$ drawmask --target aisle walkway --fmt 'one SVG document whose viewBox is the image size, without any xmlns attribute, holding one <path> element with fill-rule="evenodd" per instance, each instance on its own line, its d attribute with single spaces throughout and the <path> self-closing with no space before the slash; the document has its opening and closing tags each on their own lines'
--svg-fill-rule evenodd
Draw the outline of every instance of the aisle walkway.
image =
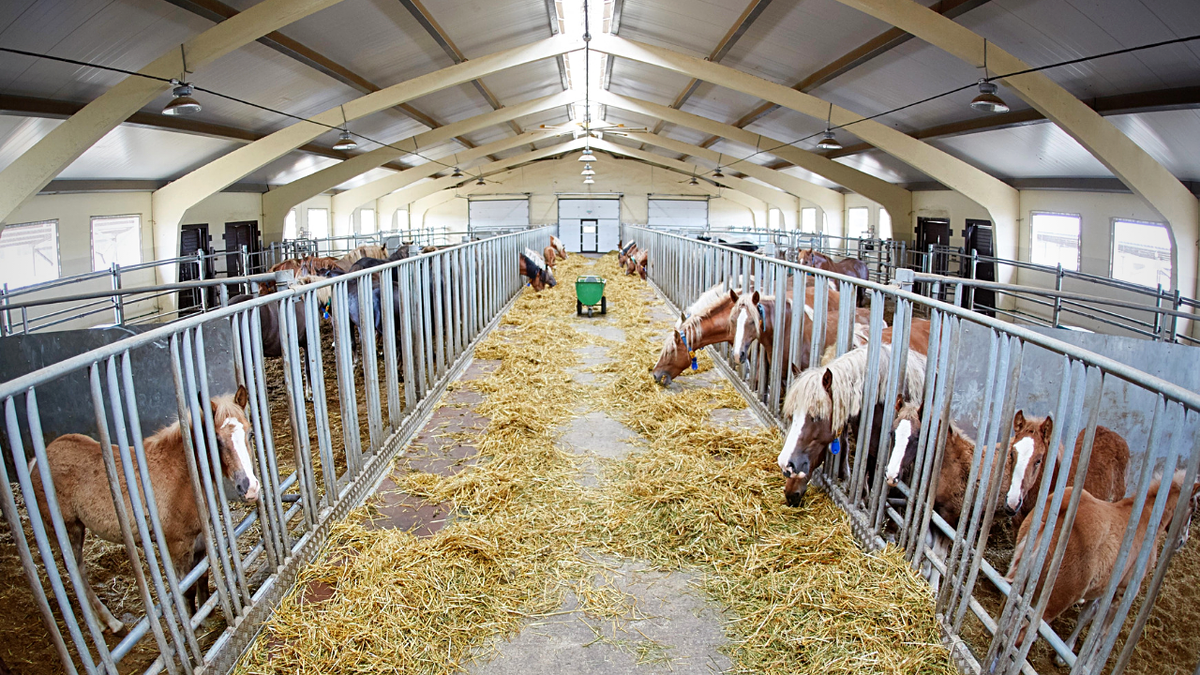
<svg viewBox="0 0 1200 675">
<path fill-rule="evenodd" d="M 803 512 L 785 508 L 774 458 L 780 435 L 754 418 L 734 390 L 702 355 L 700 372 L 684 375 L 667 391 L 654 385 L 648 373 L 674 317 L 644 282 L 617 274 L 613 256 L 597 260 L 574 255 L 558 267 L 559 286 L 537 295 L 528 288 L 476 353 L 476 357 L 363 510 L 333 533 L 334 544 L 309 568 L 242 664 L 242 672 L 373 670 L 507 674 L 726 672 L 734 668 L 804 672 L 948 671 L 926 592 L 897 553 L 868 557 L 856 547 L 842 516 L 828 500 L 817 496 Z M 573 281 L 577 273 L 608 276 L 608 316 L 575 317 Z"/>
</svg>

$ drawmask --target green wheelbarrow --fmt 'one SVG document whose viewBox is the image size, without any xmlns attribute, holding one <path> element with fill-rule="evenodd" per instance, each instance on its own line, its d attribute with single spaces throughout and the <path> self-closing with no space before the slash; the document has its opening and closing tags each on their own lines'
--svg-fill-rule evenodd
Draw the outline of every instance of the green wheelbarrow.
<svg viewBox="0 0 1200 675">
<path fill-rule="evenodd" d="M 605 278 L 594 276 L 579 276 L 575 284 L 577 299 L 577 316 L 582 316 L 586 307 L 588 317 L 592 317 L 594 307 L 599 306 L 601 314 L 606 314 L 607 307 L 604 292 L 606 282 Z"/>
</svg>

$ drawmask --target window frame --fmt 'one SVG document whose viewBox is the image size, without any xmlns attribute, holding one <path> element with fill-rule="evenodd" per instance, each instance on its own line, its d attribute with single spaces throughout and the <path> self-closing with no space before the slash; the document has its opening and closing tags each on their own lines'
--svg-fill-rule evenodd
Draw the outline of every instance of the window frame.
<svg viewBox="0 0 1200 675">
<path fill-rule="evenodd" d="M 128 214 L 98 215 L 89 216 L 90 252 L 92 271 L 97 272 L 108 270 L 112 267 L 96 268 L 96 253 L 95 226 L 97 220 L 132 218 L 137 221 L 136 231 L 137 235 L 137 262 L 130 265 L 140 265 L 144 262 L 142 232 L 143 227 L 142 214 L 138 213 Z M 117 263 L 123 268 L 129 265 Z"/>
<path fill-rule="evenodd" d="M 54 278 L 42 281 L 35 281 L 31 283 L 13 287 L 14 286 L 8 286 L 9 291 L 26 288 L 63 279 L 62 269 L 61 238 L 59 230 L 60 220 L 55 218 L 5 225 L 3 231 L 7 231 L 24 227 L 29 227 L 50 224 L 53 226 L 56 269 Z M 0 236 L 4 233 L 0 231 Z M 5 284 L 0 284 L 1 288 Z"/>
<path fill-rule="evenodd" d="M 856 206 L 846 208 L 845 238 L 861 240 L 872 238 L 871 221 L 871 208 L 868 206 Z M 866 215 L 866 219 L 864 236 L 855 236 L 851 234 L 851 213 L 857 210 L 862 210 Z"/>
<path fill-rule="evenodd" d="M 1121 222 L 1139 225 L 1159 227 L 1166 231 L 1169 244 L 1170 280 L 1172 286 L 1162 289 L 1168 292 L 1172 292 L 1177 284 L 1175 267 L 1176 261 L 1176 244 L 1172 229 L 1167 223 L 1114 216 L 1110 220 L 1110 237 L 1109 278 L 1114 280 L 1149 289 L 1157 289 L 1159 286 L 1147 286 L 1143 284 L 1125 279 L 1118 279 L 1114 274 L 1115 269 L 1117 241 L 1116 236 L 1116 223 Z"/>
<path fill-rule="evenodd" d="M 281 238 L 284 241 L 288 241 L 288 218 L 292 219 L 292 240 L 300 239 L 300 230 L 299 215 L 297 207 L 292 207 L 285 216 Z"/>
<path fill-rule="evenodd" d="M 378 214 L 374 208 L 361 207 L 357 212 L 357 234 L 363 235 L 368 234 L 375 234 L 379 233 Z M 372 212 L 372 220 L 374 228 L 372 232 L 367 232 L 364 227 L 365 223 L 365 212 Z"/>
<path fill-rule="evenodd" d="M 311 240 L 324 239 L 328 239 L 332 237 L 331 231 L 333 226 L 331 220 L 330 209 L 323 207 L 306 207 L 305 220 L 305 230 L 306 238 Z M 321 211 L 325 212 L 325 227 L 326 231 L 323 237 L 315 237 L 312 228 L 312 221 L 311 216 L 313 211 Z"/>
<path fill-rule="evenodd" d="M 1056 267 L 1044 263 L 1040 263 L 1033 260 L 1034 246 L 1034 217 L 1038 215 L 1057 216 L 1068 217 L 1077 219 L 1079 223 L 1079 244 L 1077 248 L 1077 255 L 1076 266 L 1074 270 L 1069 270 L 1064 267 L 1064 271 L 1082 272 L 1083 226 L 1083 219 L 1082 214 L 1075 213 L 1035 210 L 1030 212 L 1028 227 L 1030 248 L 1028 262 L 1046 267 Z"/>
</svg>

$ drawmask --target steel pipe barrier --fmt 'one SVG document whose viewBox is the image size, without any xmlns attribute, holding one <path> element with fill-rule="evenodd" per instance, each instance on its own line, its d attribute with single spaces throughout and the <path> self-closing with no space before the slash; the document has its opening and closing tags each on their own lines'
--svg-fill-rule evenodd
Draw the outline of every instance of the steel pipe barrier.
<svg viewBox="0 0 1200 675">
<path fill-rule="evenodd" d="M 170 672 L 227 672 L 295 580 L 297 571 L 320 551 L 332 525 L 361 503 L 435 405 L 446 385 L 467 365 L 473 348 L 525 285 L 518 273 L 518 253 L 527 246 L 542 249 L 554 228 L 541 228 L 469 243 L 309 285 L 298 286 L 165 325 L 0 384 L 5 449 L 0 455 L 0 508 L 10 529 L 33 600 L 65 673 Z M 49 383 L 68 377 L 82 378 L 93 407 L 106 484 L 142 610 L 120 640 L 106 639 L 104 620 L 89 601 L 88 578 L 72 542 L 76 504 L 64 515 L 67 485 L 57 485 L 41 427 L 38 391 Z M 176 491 L 195 504 L 163 503 L 147 457 L 157 443 L 139 421 L 138 381 L 166 376 L 173 379 L 186 486 Z M 208 399 L 238 386 L 247 390 L 245 444 L 260 491 L 254 504 L 231 502 L 233 484 L 222 474 L 230 450 Z M 170 550 L 174 514 L 193 508 L 198 513 L 197 565 Z M 170 355 L 170 373 L 139 371 L 132 357 L 141 350 L 165 350 Z M 192 613 L 185 596 L 207 573 L 216 591 Z M 216 363 L 204 346 L 220 334 L 229 336 L 231 363 Z M 215 633 L 198 629 L 210 616 L 222 623 Z M 282 356 L 268 364 L 264 352 L 275 344 Z M 320 329 L 332 323 L 333 350 Z M 231 371 L 234 381 L 221 381 L 217 373 Z M 263 333 L 273 323 L 279 334 Z"/>
<path fill-rule="evenodd" d="M 806 289 L 815 288 L 813 308 L 795 312 L 789 335 L 778 334 L 772 346 L 753 349 L 745 365 L 737 363 L 725 345 L 712 351 L 713 362 L 731 377 L 762 417 L 787 431 L 783 408 L 787 381 L 806 350 L 812 363 L 820 363 L 824 332 L 835 331 L 838 356 L 848 350 L 854 329 L 854 289 L 862 289 L 868 299 L 867 362 L 861 415 L 840 442 L 851 451 L 830 456 L 815 478 L 848 515 L 852 528 L 865 547 L 901 546 L 913 566 L 937 581 L 935 610 L 957 664 L 966 672 L 1035 673 L 1026 657 L 1039 637 L 1076 673 L 1123 672 L 1142 634 L 1173 555 L 1187 531 L 1200 462 L 1196 431 L 1200 394 L 1032 330 L 891 285 L 866 282 L 653 229 L 623 225 L 621 238 L 649 251 L 648 279 L 671 304 L 682 309 L 713 285 L 751 287 L 766 295 L 806 298 Z M 1129 432 L 1129 518 L 1110 545 L 1119 552 L 1112 575 L 1104 579 L 1095 615 L 1112 621 L 1095 620 L 1082 643 L 1070 648 L 1043 619 L 1053 586 L 1037 584 L 1040 577 L 1055 578 L 1063 568 L 1069 536 L 1052 546 L 1052 527 L 1029 536 L 1019 565 L 1007 574 L 988 561 L 999 541 L 991 528 L 1000 505 L 1018 401 L 1032 411 L 1030 387 L 1041 392 L 1041 407 L 1055 420 L 1047 446 L 1053 449 L 1083 435 L 1080 455 L 1048 453 L 1028 521 L 1041 523 L 1042 513 L 1061 513 L 1063 531 L 1072 531 L 1084 489 L 1063 497 L 1069 474 L 1077 486 L 1085 484 L 1098 423 L 1118 426 L 1134 417 L 1150 422 Z M 928 314 L 927 364 L 917 448 L 911 472 L 892 489 L 884 482 L 900 374 L 905 372 L 910 334 L 917 327 L 914 309 Z M 959 522 L 948 522 L 935 507 L 950 434 L 961 434 L 972 447 Z M 1150 492 L 1159 473 L 1168 481 L 1180 466 L 1185 493 L 1168 512 L 1169 491 Z M 826 325 L 826 288 L 840 289 L 838 325 Z M 969 611 L 991 638 L 970 643 L 962 630 Z M 1142 518 L 1161 526 L 1164 537 L 1137 535 Z M 1140 406 L 1136 411 L 1107 410 L 1115 399 Z M 784 326 L 784 303 L 776 303 L 775 326 Z M 893 331 L 890 343 L 882 339 L 886 316 Z M 809 344 L 801 344 L 806 321 L 812 323 Z M 1113 652 L 1120 633 L 1129 630 L 1121 651 Z M 886 346 L 894 356 L 883 369 L 881 353 Z M 883 432 L 877 445 L 870 440 L 875 423 Z M 791 345 L 787 364 L 782 362 L 784 339 Z M 1138 596 L 1144 597 L 1135 615 L 1130 609 Z M 1024 625 L 1037 626 L 1017 640 Z"/>
</svg>

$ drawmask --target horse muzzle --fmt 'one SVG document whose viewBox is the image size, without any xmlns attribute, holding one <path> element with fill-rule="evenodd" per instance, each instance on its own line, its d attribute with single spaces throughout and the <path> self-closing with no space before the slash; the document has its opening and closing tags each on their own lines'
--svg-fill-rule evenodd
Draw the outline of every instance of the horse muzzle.
<svg viewBox="0 0 1200 675">
<path fill-rule="evenodd" d="M 248 503 L 255 503 L 258 499 L 261 486 L 257 479 L 242 471 L 238 471 L 234 476 L 233 481 L 239 497 L 244 501 Z"/>
<path fill-rule="evenodd" d="M 1009 516 L 1016 516 L 1020 509 L 1022 505 L 1022 500 L 1018 500 L 1014 507 L 1007 499 L 1004 505 L 1004 509 L 1005 513 Z"/>
<path fill-rule="evenodd" d="M 664 387 L 667 387 L 671 385 L 673 378 L 667 371 L 657 371 L 653 373 L 653 377 L 656 383 Z"/>
<path fill-rule="evenodd" d="M 808 485 L 808 477 L 804 474 L 798 474 L 788 478 L 785 484 L 784 493 L 787 504 L 791 507 L 797 507 L 802 506 Z"/>
</svg>

